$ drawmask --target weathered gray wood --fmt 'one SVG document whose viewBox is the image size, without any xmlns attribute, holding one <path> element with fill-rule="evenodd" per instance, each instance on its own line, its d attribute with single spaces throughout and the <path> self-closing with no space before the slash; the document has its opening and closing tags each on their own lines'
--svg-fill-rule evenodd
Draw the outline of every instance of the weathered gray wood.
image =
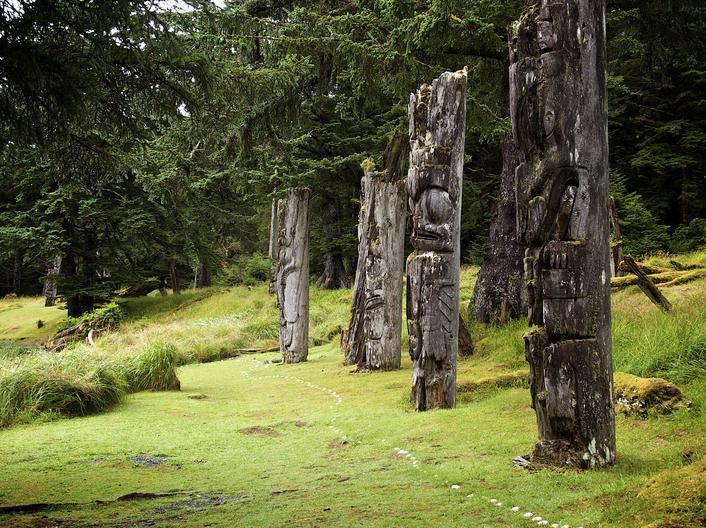
<svg viewBox="0 0 706 528">
<path fill-rule="evenodd" d="M 605 29 L 605 0 L 565 0 L 561 2 L 531 0 L 513 31 L 510 76 L 512 126 L 520 163 L 516 169 L 518 234 L 525 245 L 525 277 L 528 299 L 529 323 L 543 328 L 525 335 L 526 356 L 529 363 L 532 403 L 537 415 L 539 438 L 532 456 L 535 462 L 566 466 L 593 467 L 611 464 L 615 461 L 615 423 L 611 396 L 612 374 L 610 319 L 610 261 L 608 205 L 608 160 Z"/>
<path fill-rule="evenodd" d="M 652 302 L 662 310 L 666 312 L 670 311 L 672 308 L 671 304 L 661 292 L 654 282 L 645 274 L 637 263 L 630 256 L 625 256 L 624 260 L 636 277 L 638 286 Z"/>
<path fill-rule="evenodd" d="M 59 255 L 54 258 L 47 266 L 47 273 L 45 277 L 43 289 L 43 294 L 45 298 L 45 307 L 50 307 L 55 305 L 57 293 L 57 280 L 60 272 L 62 257 Z"/>
<path fill-rule="evenodd" d="M 403 181 L 389 181 L 387 172 L 377 173 L 371 170 L 365 172 L 361 185 L 361 205 L 358 228 L 358 260 L 351 318 L 348 330 L 344 335 L 342 345 L 346 364 L 357 364 L 360 369 L 373 369 L 388 370 L 400 368 L 401 359 L 402 292 L 403 288 L 405 219 L 406 207 L 406 194 Z"/>
<path fill-rule="evenodd" d="M 459 310 L 459 321 L 458 344 L 458 355 L 467 357 L 473 355 L 474 347 L 471 335 L 466 325 L 461 316 L 461 315 Z"/>
<path fill-rule="evenodd" d="M 309 189 L 289 189 L 284 199 L 278 201 L 278 247 L 277 295 L 280 312 L 280 349 L 285 363 L 294 363 L 307 360 L 308 351 L 309 285 Z"/>
<path fill-rule="evenodd" d="M 446 72 L 430 85 L 423 85 L 416 93 L 411 95 L 409 104 L 410 164 L 407 182 L 407 189 L 412 217 L 412 231 L 411 240 L 414 251 L 407 259 L 407 314 L 410 352 L 413 368 L 411 399 L 419 411 L 435 408 L 447 408 L 455 406 L 456 386 L 456 365 L 458 349 L 460 241 L 460 222 L 465 126 L 466 71 L 456 73 Z"/>
<path fill-rule="evenodd" d="M 271 217 L 268 250 L 268 256 L 270 259 L 270 276 L 269 293 L 276 293 L 276 281 L 278 265 L 278 254 L 279 250 L 278 241 L 278 235 L 279 231 L 278 226 L 278 200 L 273 197 L 271 207 Z"/>
<path fill-rule="evenodd" d="M 610 225 L 612 229 L 613 235 L 610 247 L 611 247 L 611 277 L 618 277 L 622 276 L 620 265 L 623 260 L 624 248 L 617 209 L 614 198 L 609 195 L 609 204 L 608 209 L 609 211 Z"/>
</svg>

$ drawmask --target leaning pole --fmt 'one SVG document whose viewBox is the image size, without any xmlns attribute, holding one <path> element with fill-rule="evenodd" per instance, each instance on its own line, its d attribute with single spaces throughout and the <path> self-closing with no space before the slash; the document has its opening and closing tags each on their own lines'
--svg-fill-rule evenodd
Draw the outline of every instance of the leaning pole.
<svg viewBox="0 0 706 528">
<path fill-rule="evenodd" d="M 613 464 L 616 453 L 612 386 L 609 219 L 608 210 L 608 159 L 606 67 L 605 0 L 566 0 L 559 2 L 532 0 L 513 30 L 511 45 L 510 89 L 513 134 L 518 150 L 519 164 L 515 170 L 518 236 L 526 248 L 524 262 L 528 304 L 529 324 L 541 327 L 525 335 L 526 358 L 529 363 L 532 404 L 536 414 L 539 436 L 532 455 L 533 461 L 551 465 L 589 468 Z"/>
<path fill-rule="evenodd" d="M 308 246 L 309 232 L 309 189 L 290 189 L 277 205 L 278 251 L 276 285 L 277 299 L 280 312 L 280 349 L 284 363 L 294 363 L 306 361 L 308 353 L 309 295 L 309 251 Z"/>
<path fill-rule="evenodd" d="M 430 85 L 424 85 L 410 97 L 409 109 L 410 161 L 407 183 L 407 190 L 412 218 L 412 231 L 411 240 L 414 250 L 407 259 L 407 312 L 410 354 L 413 364 L 411 399 L 418 411 L 436 408 L 449 408 L 455 406 L 459 319 L 460 222 L 465 130 L 466 70 L 454 73 L 446 72 Z"/>
</svg>

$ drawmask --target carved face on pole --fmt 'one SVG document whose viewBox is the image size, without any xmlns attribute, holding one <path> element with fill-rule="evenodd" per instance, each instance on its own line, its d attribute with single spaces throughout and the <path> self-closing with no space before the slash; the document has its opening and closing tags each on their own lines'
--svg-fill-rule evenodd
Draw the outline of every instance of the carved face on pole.
<svg viewBox="0 0 706 528">
<path fill-rule="evenodd" d="M 607 203 L 607 121 L 605 105 L 605 3 L 600 0 L 532 0 L 513 30 L 510 75 L 510 103 L 514 137 L 520 160 L 515 172 L 518 236 L 525 246 L 525 282 L 527 287 L 529 324 L 543 327 L 525 334 L 525 353 L 530 366 L 530 387 L 540 438 L 532 457 L 580 466 L 613 463 L 615 445 L 611 391 L 610 295 L 604 264 L 608 262 Z"/>
</svg>

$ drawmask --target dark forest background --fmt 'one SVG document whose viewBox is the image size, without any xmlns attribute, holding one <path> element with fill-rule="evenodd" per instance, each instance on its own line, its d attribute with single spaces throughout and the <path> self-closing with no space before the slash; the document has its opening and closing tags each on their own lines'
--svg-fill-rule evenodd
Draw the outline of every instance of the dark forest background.
<svg viewBox="0 0 706 528">
<path fill-rule="evenodd" d="M 308 1 L 248 0 L 226 2 L 225 7 L 196 1 L 179 5 L 137 0 L 75 1 L 71 0 L 1 1 L 0 39 L 0 294 L 40 294 L 49 264 L 62 257 L 58 293 L 81 312 L 122 290 L 153 280 L 174 288 L 265 280 L 269 266 L 266 257 L 271 200 L 293 185 L 312 189 L 311 271 L 322 283 L 337 284 L 354 273 L 361 162 L 370 158 L 380 170 L 387 160 L 404 155 L 409 92 L 445 71 L 469 67 L 462 243 L 463 260 L 479 264 L 484 255 L 501 173 L 500 139 L 510 126 L 502 105 L 507 88 L 507 28 L 522 12 L 521 0 L 348 0 Z M 627 254 L 637 256 L 658 251 L 683 252 L 706 246 L 706 9 L 702 1 L 608 0 L 611 193 L 617 202 Z"/>
</svg>

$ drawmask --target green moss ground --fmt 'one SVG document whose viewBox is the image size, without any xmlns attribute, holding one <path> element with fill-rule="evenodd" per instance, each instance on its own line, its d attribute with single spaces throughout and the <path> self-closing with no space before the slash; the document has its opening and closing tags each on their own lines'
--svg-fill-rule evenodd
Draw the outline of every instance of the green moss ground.
<svg viewBox="0 0 706 528">
<path fill-rule="evenodd" d="M 681 411 L 673 416 L 643 421 L 618 417 L 618 464 L 612 469 L 585 473 L 546 471 L 531 473 L 511 467 L 511 459 L 528 451 L 535 437 L 534 418 L 525 389 L 502 390 L 449 411 L 415 414 L 406 401 L 410 364 L 393 373 L 350 374 L 333 345 L 313 349 L 308 364 L 267 367 L 244 358 L 182 368 L 182 392 L 135 394 L 109 414 L 24 426 L 0 432 L 0 459 L 4 464 L 0 483 L 0 504 L 9 505 L 32 503 L 86 503 L 33 514 L 8 516 L 3 520 L 30 525 L 42 516 L 73 520 L 75 525 L 142 526 L 154 521 L 159 526 L 511 526 L 527 526 L 525 519 L 509 510 L 514 505 L 557 523 L 578 526 L 640 526 L 660 517 L 636 497 L 651 475 L 684 465 L 684 452 L 695 458 L 704 456 L 704 422 L 699 412 Z M 194 495 L 96 505 L 94 500 L 109 501 L 130 492 L 165 492 L 179 489 Z M 295 376 L 336 391 L 344 399 L 340 405 L 327 393 L 273 375 Z M 141 454 L 165 456 L 165 464 L 144 468 L 129 457 Z M 419 470 L 407 458 L 396 454 L 395 447 L 409 451 L 421 461 Z M 686 390 L 703 405 L 703 392 Z M 204 496 L 224 499 L 221 504 L 208 504 Z M 329 427 L 334 416 L 342 434 Z M 257 365 L 250 379 L 242 374 Z M 503 507 L 492 506 L 490 499 L 502 501 Z"/>
<path fill-rule="evenodd" d="M 0 525 L 14 526 L 415 526 L 519 527 L 537 525 L 524 519 L 525 512 L 571 527 L 697 527 L 704 522 L 706 435 L 706 376 L 698 362 L 706 335 L 706 280 L 670 287 L 665 292 L 675 306 L 674 314 L 662 314 L 634 287 L 614 295 L 615 368 L 644 376 L 660 369 L 677 380 L 693 408 L 647 420 L 618 416 L 618 462 L 613 468 L 589 472 L 543 470 L 535 473 L 511 467 L 512 458 L 529 452 L 537 434 L 528 392 L 520 383 L 493 383 L 491 379 L 525 368 L 521 337 L 526 328 L 521 320 L 501 328 L 472 326 L 477 355 L 459 363 L 459 384 L 486 379 L 482 389 L 463 393 L 457 409 L 415 414 L 407 400 L 411 365 L 405 355 L 399 372 L 356 374 L 342 364 L 334 329 L 346 321 L 351 292 L 312 292 L 312 341 L 330 343 L 311 348 L 308 363 L 297 365 L 263 365 L 274 353 L 180 367 L 181 392 L 137 393 L 105 414 L 0 429 L 0 507 L 44 502 L 51 505 L 32 513 L 0 513 Z M 184 294 L 181 298 L 151 298 L 127 302 L 128 320 L 116 334 L 102 338 L 98 345 L 106 352 L 118 354 L 163 340 L 184 351 L 194 347 L 266 345 L 276 339 L 276 312 L 264 286 Z M 178 495 L 114 501 L 131 492 L 165 493 L 177 491 Z M 463 301 L 469 298 L 474 270 L 464 269 Z M 338 406 L 333 395 L 286 376 L 335 391 L 343 400 Z M 419 461 L 418 468 L 396 448 L 408 451 Z"/>
</svg>

